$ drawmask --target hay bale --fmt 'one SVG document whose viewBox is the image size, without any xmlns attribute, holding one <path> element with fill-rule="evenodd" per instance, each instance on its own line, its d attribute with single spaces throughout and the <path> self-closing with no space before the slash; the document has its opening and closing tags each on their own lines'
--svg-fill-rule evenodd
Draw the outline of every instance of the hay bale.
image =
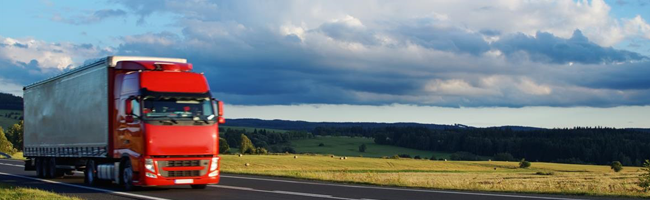
<svg viewBox="0 0 650 200">
<path fill-rule="evenodd" d="M 242 154 L 238 154 L 238 157 L 242 157 L 243 155 Z"/>
<path fill-rule="evenodd" d="M 444 161 L 447 161 L 447 159 L 444 159 Z"/>
<path fill-rule="evenodd" d="M 347 159 L 347 157 L 343 157 L 343 159 Z"/>
<path fill-rule="evenodd" d="M 341 160 L 343 160 L 343 157 L 338 158 Z"/>
<path fill-rule="evenodd" d="M 247 167 L 251 165 L 249 163 L 245 163 L 246 168 Z"/>
<path fill-rule="evenodd" d="M 294 155 L 294 159 L 297 159 L 299 157 L 296 155 Z"/>
</svg>

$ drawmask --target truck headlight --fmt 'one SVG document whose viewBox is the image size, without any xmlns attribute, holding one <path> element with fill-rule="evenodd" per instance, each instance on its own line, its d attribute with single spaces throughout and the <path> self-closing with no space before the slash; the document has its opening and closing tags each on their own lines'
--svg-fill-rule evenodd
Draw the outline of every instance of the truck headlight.
<svg viewBox="0 0 650 200">
<path fill-rule="evenodd" d="M 145 167 L 147 170 L 155 173 L 154 164 L 153 160 L 151 159 L 147 159 L 149 158 L 145 159 Z"/>
<path fill-rule="evenodd" d="M 218 167 L 218 163 L 219 157 L 213 157 L 211 161 L 210 170 L 211 171 L 213 171 L 217 169 Z"/>
</svg>

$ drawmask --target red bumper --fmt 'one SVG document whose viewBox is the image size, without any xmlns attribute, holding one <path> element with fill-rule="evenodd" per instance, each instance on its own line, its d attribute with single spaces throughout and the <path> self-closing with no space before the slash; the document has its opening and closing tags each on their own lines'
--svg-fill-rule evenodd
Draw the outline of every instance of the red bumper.
<svg viewBox="0 0 650 200">
<path fill-rule="evenodd" d="M 134 185 L 143 186 L 162 186 L 181 185 L 204 184 L 215 184 L 219 183 L 220 177 L 219 175 L 215 177 L 210 177 L 206 176 L 198 177 L 186 177 L 172 178 L 160 177 L 160 176 L 156 178 L 144 177 L 141 182 L 135 183 L 134 184 Z M 180 179 L 182 183 L 177 183 L 176 181 Z M 192 182 L 187 184 L 187 180 L 192 180 Z"/>
</svg>

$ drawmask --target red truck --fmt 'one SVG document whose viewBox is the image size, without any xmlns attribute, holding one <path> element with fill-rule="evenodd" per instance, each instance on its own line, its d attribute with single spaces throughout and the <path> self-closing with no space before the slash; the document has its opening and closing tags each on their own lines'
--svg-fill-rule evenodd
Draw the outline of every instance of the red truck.
<svg viewBox="0 0 650 200">
<path fill-rule="evenodd" d="M 195 189 L 203 189 L 208 184 L 219 183 L 220 158 L 218 154 L 218 125 L 224 123 L 222 102 L 213 98 L 206 79 L 202 73 L 191 72 L 192 66 L 186 59 L 145 57 L 109 56 L 51 78 L 24 87 L 24 156 L 28 158 L 25 164 L 25 170 L 34 170 L 39 178 L 55 178 L 73 174 L 73 170 L 84 171 L 85 183 L 91 185 L 114 182 L 129 190 L 136 186 L 190 185 Z"/>
</svg>

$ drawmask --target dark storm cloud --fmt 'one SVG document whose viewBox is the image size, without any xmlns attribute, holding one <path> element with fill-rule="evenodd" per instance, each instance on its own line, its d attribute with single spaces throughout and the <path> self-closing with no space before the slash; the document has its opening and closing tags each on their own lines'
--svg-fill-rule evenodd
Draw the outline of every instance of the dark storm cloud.
<svg viewBox="0 0 650 200">
<path fill-rule="evenodd" d="M 584 36 L 580 30 L 575 30 L 572 37 L 568 39 L 559 38 L 550 33 L 544 32 L 539 32 L 533 37 L 521 33 L 512 35 L 505 36 L 501 39 L 493 44 L 493 47 L 510 56 L 515 55 L 520 52 L 526 52 L 532 60 L 540 62 L 546 62 L 562 64 L 571 62 L 589 64 L 602 64 L 640 60 L 648 58 L 638 53 L 622 50 L 617 50 L 611 47 L 602 47 L 590 41 Z"/>
<path fill-rule="evenodd" d="M 487 51 L 491 48 L 488 43 L 484 41 L 480 34 L 472 33 L 466 31 L 455 27 L 434 26 L 420 24 L 410 25 L 402 26 L 394 30 L 401 36 L 408 40 L 427 48 L 458 53 L 466 53 L 478 55 Z"/>
<path fill-rule="evenodd" d="M 62 71 L 55 69 L 42 69 L 37 60 L 32 60 L 28 63 L 20 62 L 12 62 L 5 60 L 0 59 L 0 79 L 10 80 L 15 83 L 22 85 L 27 85 L 47 78 L 62 72 Z"/>
</svg>

